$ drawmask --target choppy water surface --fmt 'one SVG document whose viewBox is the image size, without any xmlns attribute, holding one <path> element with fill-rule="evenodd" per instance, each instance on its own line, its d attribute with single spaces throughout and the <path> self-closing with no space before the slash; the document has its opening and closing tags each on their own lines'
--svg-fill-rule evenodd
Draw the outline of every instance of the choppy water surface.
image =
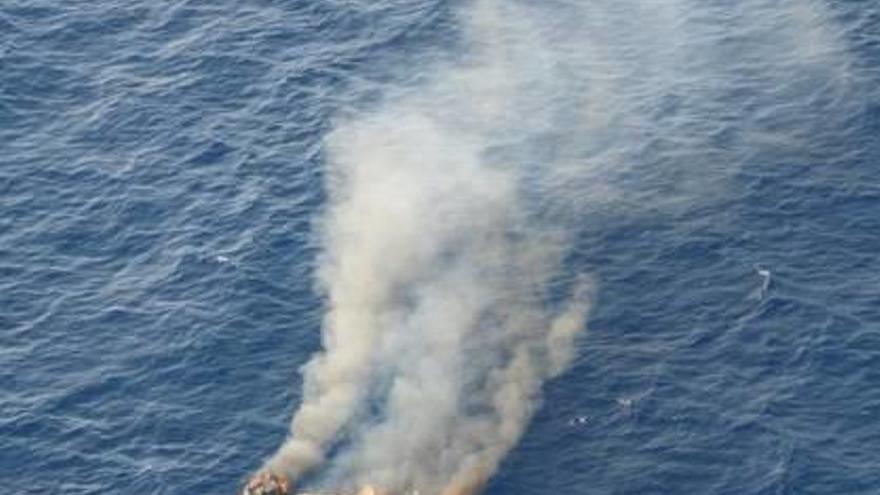
<svg viewBox="0 0 880 495">
<path fill-rule="evenodd" d="M 552 305 L 584 273 L 595 283 L 586 331 L 577 338 L 573 366 L 546 384 L 540 408 L 485 490 L 490 494 L 875 494 L 880 488 L 880 153 L 880 8 L 869 2 L 802 1 L 492 1 L 164 1 L 62 2 L 9 0 L 0 5 L 0 478 L 8 493 L 228 493 L 282 443 L 302 396 L 300 369 L 321 346 L 320 328 L 328 303 L 326 285 L 315 288 L 334 252 L 327 239 L 340 198 L 331 194 L 337 172 L 356 170 L 364 185 L 396 173 L 408 180 L 367 190 L 374 225 L 356 237 L 388 273 L 400 274 L 404 241 L 439 249 L 439 259 L 460 271 L 488 244 L 468 240 L 499 228 L 509 235 L 489 244 L 519 269 L 507 274 L 510 284 L 540 282 Z M 327 486 L 359 469 L 358 437 L 352 432 L 306 482 Z M 531 240 L 547 240 L 557 262 L 521 267 L 530 257 L 509 254 Z M 410 281 L 420 295 L 398 295 L 406 306 L 437 287 L 423 282 L 446 265 Z M 404 344 L 405 364 L 418 367 L 424 346 Z M 476 284 L 497 317 L 497 294 Z M 512 214 L 498 225 L 489 221 L 496 207 Z M 426 325 L 449 323 L 436 307 Z"/>
</svg>

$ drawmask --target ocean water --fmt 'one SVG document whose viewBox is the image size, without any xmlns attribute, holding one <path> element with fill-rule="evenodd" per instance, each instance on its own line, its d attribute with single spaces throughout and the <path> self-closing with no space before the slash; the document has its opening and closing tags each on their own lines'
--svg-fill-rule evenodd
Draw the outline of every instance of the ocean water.
<svg viewBox="0 0 880 495">
<path fill-rule="evenodd" d="M 596 286 L 586 330 L 577 341 L 572 368 L 547 383 L 533 420 L 484 490 L 488 494 L 872 494 L 880 492 L 880 7 L 871 1 L 668 0 L 506 2 L 421 0 L 82 1 L 6 0 L 0 3 L 0 481 L 8 493 L 132 494 L 230 493 L 282 443 L 302 394 L 301 368 L 319 348 L 327 295 L 314 283 L 323 261 L 329 163 L 339 154 L 338 128 L 374 118 L 391 130 L 413 124 L 396 105 L 453 123 L 488 153 L 520 167 L 530 222 L 553 223 L 567 232 L 564 273 L 589 273 Z M 484 47 L 486 73 L 472 72 L 472 56 Z M 426 161 L 450 148 L 423 148 Z M 395 138 L 424 138 L 431 126 Z"/>
</svg>

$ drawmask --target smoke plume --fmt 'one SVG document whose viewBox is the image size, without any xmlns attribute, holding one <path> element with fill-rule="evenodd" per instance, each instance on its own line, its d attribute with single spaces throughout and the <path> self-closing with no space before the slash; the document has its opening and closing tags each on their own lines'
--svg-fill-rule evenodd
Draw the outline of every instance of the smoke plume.
<svg viewBox="0 0 880 495">
<path fill-rule="evenodd" d="M 573 340 L 585 327 L 591 285 L 587 277 L 563 277 L 560 271 L 568 240 L 562 228 L 538 224 L 527 206 L 529 192 L 523 155 L 510 151 L 550 126 L 551 112 L 524 94 L 530 91 L 553 95 L 553 89 L 539 87 L 553 77 L 528 80 L 543 70 L 552 70 L 553 60 L 535 61 L 525 50 L 529 26 L 506 26 L 501 2 L 481 2 L 468 14 L 469 32 L 480 33 L 474 56 L 417 91 L 399 98 L 375 113 L 341 124 L 329 138 L 328 188 L 330 204 L 324 223 L 325 250 L 319 277 L 329 301 L 323 328 L 323 350 L 306 365 L 303 401 L 293 420 L 291 438 L 267 464 L 295 479 L 324 461 L 325 454 L 344 433 L 345 445 L 335 461 L 338 477 L 352 486 L 370 484 L 394 491 L 418 490 L 425 494 L 468 494 L 482 486 L 520 436 L 536 406 L 542 382 L 564 370 L 572 358 Z M 535 62 L 546 67 L 524 67 Z"/>
<path fill-rule="evenodd" d="M 761 104 L 763 83 L 790 104 L 798 104 L 800 86 L 773 79 L 779 70 L 800 71 L 833 83 L 839 71 L 817 74 L 824 52 L 803 52 L 795 43 L 769 52 L 758 44 L 724 58 L 723 31 L 712 31 L 712 8 L 690 1 L 575 2 L 478 0 L 462 6 L 460 17 L 467 53 L 453 61 L 433 61 L 429 81 L 391 96 L 380 108 L 340 123 L 328 138 L 327 189 L 330 201 L 322 223 L 324 248 L 318 282 L 328 301 L 322 331 L 323 349 L 304 368 L 303 402 L 293 418 L 290 437 L 266 466 L 296 479 L 322 464 L 334 488 L 345 489 L 371 484 L 397 493 L 415 491 L 425 495 L 470 495 L 480 490 L 518 440 L 539 402 L 542 383 L 564 371 L 573 358 L 576 337 L 585 329 L 593 288 L 590 276 L 563 269 L 571 248 L 572 219 L 591 209 L 632 207 L 632 203 L 658 201 L 648 184 L 655 180 L 667 201 L 705 195 L 723 183 L 739 156 L 735 145 L 720 156 L 706 142 L 720 122 L 741 119 L 746 110 L 722 105 L 728 90 L 745 89 L 752 109 Z M 800 17 L 764 19 L 760 26 L 750 21 L 766 2 L 748 1 L 730 9 L 727 28 L 755 41 L 792 41 L 779 28 L 788 26 L 791 36 L 811 36 L 833 50 L 832 37 L 822 37 L 820 12 L 799 7 Z M 763 77 L 738 77 L 730 69 L 741 62 Z M 703 166 L 697 174 L 660 174 L 696 164 Z M 669 176 L 675 177 L 675 198 L 669 197 Z"/>
</svg>

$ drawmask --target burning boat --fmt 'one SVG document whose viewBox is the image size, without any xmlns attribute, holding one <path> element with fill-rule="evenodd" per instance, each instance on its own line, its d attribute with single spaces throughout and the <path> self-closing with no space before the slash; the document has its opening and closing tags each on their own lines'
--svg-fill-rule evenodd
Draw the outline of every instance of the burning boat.
<svg viewBox="0 0 880 495">
<path fill-rule="evenodd" d="M 265 470 L 259 472 L 252 476 L 240 492 L 239 495 L 294 495 L 293 488 L 288 478 L 282 474 L 275 473 L 270 471 Z M 358 491 L 356 495 L 385 495 L 387 494 L 370 486 L 365 486 Z M 303 492 L 295 495 L 329 495 L 327 494 L 321 494 Z"/>
<path fill-rule="evenodd" d="M 261 471 L 252 476 L 245 486 L 240 490 L 240 495 L 292 495 L 291 485 L 286 476 L 268 471 Z"/>
</svg>

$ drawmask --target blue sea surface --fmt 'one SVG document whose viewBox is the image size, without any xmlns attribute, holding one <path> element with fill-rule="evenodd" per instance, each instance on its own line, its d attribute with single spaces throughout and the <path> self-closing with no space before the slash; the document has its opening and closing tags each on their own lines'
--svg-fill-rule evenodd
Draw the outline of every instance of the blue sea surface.
<svg viewBox="0 0 880 495">
<path fill-rule="evenodd" d="M 434 60 L 468 51 L 460 21 L 470 2 L 439 0 L 155 0 L 68 1 L 6 0 L 0 4 L 0 484 L 9 494 L 233 494 L 240 482 L 283 442 L 301 393 L 299 369 L 319 347 L 324 298 L 313 282 L 321 251 L 318 225 L 325 208 L 325 140 L 339 118 L 375 109 L 402 87 L 416 92 Z M 487 495 L 572 494 L 798 494 L 848 495 L 880 493 L 880 4 L 867 1 L 813 1 L 823 9 L 811 23 L 834 36 L 837 52 L 819 54 L 841 65 L 794 65 L 739 27 L 741 4 L 781 16 L 785 2 L 674 1 L 694 18 L 676 27 L 693 46 L 691 27 L 701 26 L 724 70 L 656 97 L 648 130 L 624 119 L 607 118 L 602 138 L 627 145 L 629 168 L 609 179 L 625 200 L 569 213 L 576 238 L 566 264 L 594 274 L 599 290 L 573 368 L 547 385 L 540 410 L 486 489 Z M 586 27 L 613 44 L 615 32 L 665 20 L 626 11 L 652 2 L 608 2 L 607 19 L 633 18 L 632 25 L 608 23 L 596 15 Z M 677 67 L 662 59 L 653 67 L 630 67 L 629 77 L 650 78 Z M 709 85 L 713 96 L 694 104 L 692 88 Z M 723 170 L 711 184 L 697 179 L 706 170 Z M 552 0 L 543 9 L 578 4 Z"/>
</svg>

